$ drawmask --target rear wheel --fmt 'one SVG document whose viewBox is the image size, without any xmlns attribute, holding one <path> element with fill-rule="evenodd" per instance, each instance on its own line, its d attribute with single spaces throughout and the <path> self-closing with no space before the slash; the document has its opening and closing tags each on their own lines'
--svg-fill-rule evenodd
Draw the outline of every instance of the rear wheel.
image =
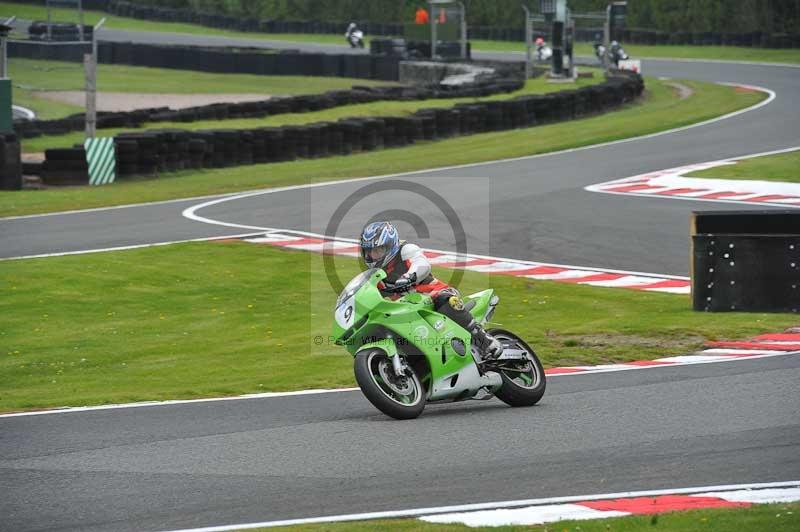
<svg viewBox="0 0 800 532">
<path fill-rule="evenodd" d="M 512 407 L 531 406 L 537 403 L 544 396 L 546 385 L 546 379 L 543 367 L 532 348 L 523 340 L 509 331 L 500 329 L 492 329 L 487 332 L 501 342 L 505 350 L 517 350 L 523 353 L 525 361 L 498 361 L 498 372 L 501 376 L 503 383 L 500 389 L 494 393 L 498 398 Z"/>
<path fill-rule="evenodd" d="M 354 362 L 354 370 L 356 379 L 363 393 L 370 402 L 383 413 L 396 419 L 412 419 L 417 417 L 422 413 L 426 402 L 425 391 L 417 374 L 412 367 L 407 366 L 405 375 L 398 377 L 395 373 L 391 358 L 383 351 L 379 349 L 369 349 L 356 354 Z"/>
</svg>

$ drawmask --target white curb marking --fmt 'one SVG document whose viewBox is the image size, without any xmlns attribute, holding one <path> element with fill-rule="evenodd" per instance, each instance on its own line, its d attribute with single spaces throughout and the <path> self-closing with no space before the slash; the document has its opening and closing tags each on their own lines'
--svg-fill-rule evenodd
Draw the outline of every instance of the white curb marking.
<svg viewBox="0 0 800 532">
<path fill-rule="evenodd" d="M 749 205 L 759 205 L 776 206 L 787 208 L 800 208 L 800 183 L 792 183 L 746 180 L 732 180 L 684 177 L 688 173 L 734 164 L 738 161 L 798 151 L 800 146 L 791 148 L 721 160 L 672 168 L 611 181 L 585 187 L 587 191 L 609 194 L 695 201 L 718 202 Z"/>
</svg>

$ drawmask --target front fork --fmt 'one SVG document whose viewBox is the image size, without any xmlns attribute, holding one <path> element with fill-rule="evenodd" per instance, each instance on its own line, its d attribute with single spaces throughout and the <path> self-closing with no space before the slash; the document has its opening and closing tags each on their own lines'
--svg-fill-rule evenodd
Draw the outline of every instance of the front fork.
<svg viewBox="0 0 800 532">
<path fill-rule="evenodd" d="M 394 354 L 391 358 L 393 369 L 397 377 L 402 377 L 406 375 L 407 364 L 401 357 L 399 353 Z"/>
</svg>

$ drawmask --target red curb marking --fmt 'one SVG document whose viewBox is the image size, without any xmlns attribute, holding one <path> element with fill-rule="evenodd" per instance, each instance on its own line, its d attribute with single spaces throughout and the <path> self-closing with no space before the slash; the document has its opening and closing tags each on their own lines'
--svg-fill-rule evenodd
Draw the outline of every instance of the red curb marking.
<svg viewBox="0 0 800 532">
<path fill-rule="evenodd" d="M 742 192 L 715 192 L 717 193 L 706 194 L 708 195 L 697 196 L 698 198 L 707 199 L 715 199 L 733 196 L 739 196 L 747 194 Z"/>
<path fill-rule="evenodd" d="M 760 335 L 755 337 L 754 340 L 763 341 L 767 340 L 776 341 L 796 341 L 800 343 L 800 333 L 779 333 L 777 334 L 766 334 Z"/>
<path fill-rule="evenodd" d="M 334 255 L 344 254 L 359 251 L 360 253 L 360 246 L 339 247 L 327 246 L 323 246 L 322 252 L 323 254 Z"/>
<path fill-rule="evenodd" d="M 628 185 L 620 187 L 608 188 L 604 189 L 605 191 L 610 192 L 630 192 L 643 190 L 648 189 L 656 189 L 662 187 L 646 184 L 636 184 L 634 185 Z"/>
<path fill-rule="evenodd" d="M 643 515 L 682 510 L 728 507 L 750 507 L 750 503 L 728 501 L 714 497 L 706 497 L 679 495 L 670 495 L 652 498 L 647 497 L 601 501 L 592 501 L 580 502 L 576 504 L 600 511 L 617 511 Z"/>
<path fill-rule="evenodd" d="M 662 280 L 649 285 L 639 285 L 635 288 L 643 290 L 658 288 L 667 288 L 682 287 L 689 286 L 689 281 L 685 280 Z"/>
<path fill-rule="evenodd" d="M 579 368 L 560 367 L 558 368 L 550 368 L 545 370 L 545 375 L 568 374 L 584 372 L 587 370 Z"/>
<path fill-rule="evenodd" d="M 765 196 L 760 196 L 753 198 L 748 199 L 744 199 L 743 201 L 750 202 L 765 202 L 777 200 L 788 199 L 800 199 L 793 196 L 777 195 L 763 195 Z"/>
<path fill-rule="evenodd" d="M 506 272 L 500 271 L 491 273 L 506 274 L 516 276 L 534 275 L 538 275 L 555 274 L 564 272 L 569 270 L 565 268 L 552 267 L 548 266 L 538 266 L 540 267 L 526 268 L 528 269 L 517 270 Z"/>
<path fill-rule="evenodd" d="M 465 261 L 447 262 L 433 264 L 435 266 L 449 268 L 460 268 L 474 266 L 479 266 L 495 264 L 500 261 L 495 260 L 485 259 L 469 259 Z"/>
<path fill-rule="evenodd" d="M 683 188 L 679 188 L 677 189 L 673 189 L 660 192 L 656 192 L 653 194 L 657 195 L 670 196 L 688 194 L 686 193 L 702 192 L 708 189 Z"/>
<path fill-rule="evenodd" d="M 269 244 L 283 247 L 290 246 L 296 246 L 314 244 L 322 244 L 326 241 L 320 239 L 312 238 L 302 238 L 297 240 L 281 241 L 269 242 Z"/>
<path fill-rule="evenodd" d="M 775 350 L 780 351 L 796 351 L 800 350 L 800 343 L 794 344 L 777 344 L 763 343 L 747 342 L 725 341 L 719 342 L 710 342 L 706 344 L 711 347 L 723 347 L 745 349 Z"/>
<path fill-rule="evenodd" d="M 574 284 L 581 283 L 596 281 L 606 281 L 619 279 L 626 276 L 621 274 L 599 273 L 598 274 L 584 277 L 574 278 L 570 278 L 560 279 L 561 282 Z"/>
</svg>

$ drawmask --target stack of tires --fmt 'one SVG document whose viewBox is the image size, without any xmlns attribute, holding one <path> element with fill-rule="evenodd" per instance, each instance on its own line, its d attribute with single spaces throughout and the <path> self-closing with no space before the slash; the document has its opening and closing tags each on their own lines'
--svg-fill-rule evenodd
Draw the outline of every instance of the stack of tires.
<svg viewBox="0 0 800 532">
<path fill-rule="evenodd" d="M 384 55 L 392 57 L 399 57 L 404 58 L 408 56 L 408 51 L 405 39 L 372 39 L 370 42 L 370 55 Z"/>
<path fill-rule="evenodd" d="M 52 23 L 50 26 L 50 34 L 48 37 L 48 26 L 46 22 L 42 21 L 35 21 L 29 27 L 28 31 L 30 39 L 36 41 L 44 41 L 49 40 L 63 42 L 73 42 L 81 40 L 81 25 L 73 23 Z M 83 41 L 92 41 L 93 27 L 88 25 L 83 25 Z"/>
<path fill-rule="evenodd" d="M 22 188 L 22 172 L 20 143 L 16 135 L 12 133 L 0 134 L 0 190 L 18 190 Z"/>
<path fill-rule="evenodd" d="M 527 95 L 505 100 L 463 103 L 451 108 L 437 108 L 421 109 L 409 116 L 348 118 L 334 123 L 317 123 L 298 126 L 268 127 L 249 130 L 221 130 L 189 131 L 170 129 L 124 134 L 116 138 L 118 176 L 178 171 L 188 168 L 215 168 L 334 156 L 405 146 L 424 140 L 434 140 L 494 131 L 503 131 L 568 120 L 609 110 L 627 103 L 640 94 L 645 86 L 638 75 L 611 78 L 603 84 L 545 95 Z M 299 109 L 311 105 L 305 99 L 296 103 Z M 501 82 L 498 86 L 510 88 L 513 84 L 505 85 Z"/>
<path fill-rule="evenodd" d="M 50 185 L 85 185 L 89 183 L 88 164 L 86 157 L 86 150 L 81 146 L 71 148 L 49 149 L 45 151 L 45 160 L 42 166 L 42 179 L 45 184 Z"/>
</svg>

